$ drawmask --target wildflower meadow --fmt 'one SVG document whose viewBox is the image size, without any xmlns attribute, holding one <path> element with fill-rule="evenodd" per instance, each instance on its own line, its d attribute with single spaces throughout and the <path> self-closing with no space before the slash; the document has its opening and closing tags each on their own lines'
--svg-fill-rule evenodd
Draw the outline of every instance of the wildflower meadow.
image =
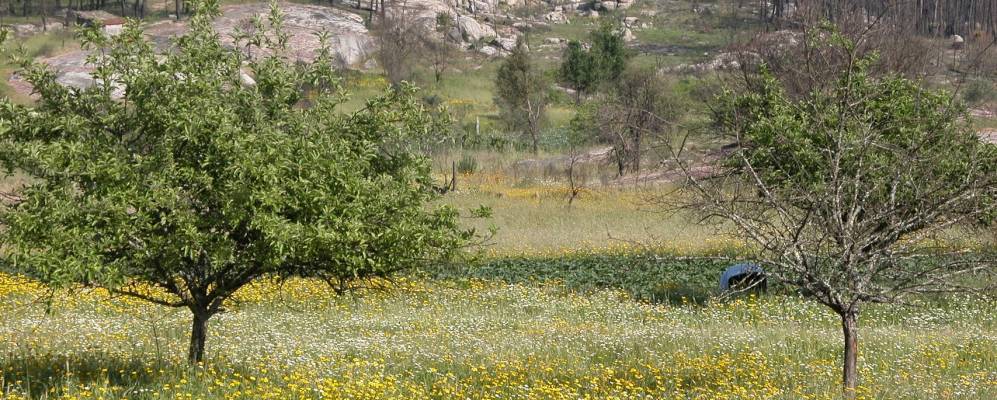
<svg viewBox="0 0 997 400">
<path fill-rule="evenodd" d="M 189 325 L 187 312 L 114 296 L 100 290 L 49 290 L 33 282 L 9 276 L 0 277 L 0 369 L 0 384 L 6 399 L 766 399 L 832 399 L 840 397 L 840 328 L 836 317 L 818 304 L 787 293 L 700 301 L 677 292 L 654 300 L 639 287 L 607 278 L 611 273 L 597 268 L 617 260 L 636 260 L 647 255 L 617 248 L 605 254 L 589 251 L 574 255 L 578 263 L 552 263 L 550 255 L 485 261 L 473 277 L 460 270 L 408 275 L 382 287 L 339 296 L 319 280 L 256 283 L 240 291 L 208 326 L 208 359 L 191 368 L 184 357 Z M 997 301 L 960 296 L 869 308 L 863 322 L 862 375 L 858 398 L 939 399 L 992 399 L 997 390 Z M 674 263 L 641 278 L 677 285 L 706 280 L 692 273 L 697 266 Z M 530 260 L 550 272 L 533 279 L 518 279 L 513 270 Z M 576 276 L 589 270 L 591 285 Z"/>
</svg>

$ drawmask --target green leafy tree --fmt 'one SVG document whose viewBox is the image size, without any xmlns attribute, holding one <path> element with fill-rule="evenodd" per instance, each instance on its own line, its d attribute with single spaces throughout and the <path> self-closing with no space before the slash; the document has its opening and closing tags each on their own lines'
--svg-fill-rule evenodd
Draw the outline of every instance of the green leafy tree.
<svg viewBox="0 0 997 400">
<path fill-rule="evenodd" d="M 549 87 L 551 83 L 546 73 L 534 62 L 527 46 L 521 40 L 515 48 L 498 69 L 496 80 L 496 89 L 495 102 L 498 106 L 502 117 L 511 128 L 529 136 L 533 152 L 538 153 L 540 133 L 546 118 L 547 107 L 550 100 Z"/>
<path fill-rule="evenodd" d="M 562 61 L 558 74 L 561 81 L 571 86 L 576 92 L 576 103 L 580 102 L 582 95 L 590 93 L 598 88 L 603 82 L 613 82 L 619 79 L 628 64 L 630 54 L 626 48 L 624 40 L 616 24 L 606 22 L 589 34 L 592 44 L 589 49 L 585 49 L 579 41 L 570 41 L 562 56 Z"/>
<path fill-rule="evenodd" d="M 281 15 L 274 5 L 269 18 L 270 33 L 248 39 L 269 49 L 268 56 L 253 60 L 222 44 L 210 24 L 218 9 L 216 0 L 195 3 L 190 32 L 176 40 L 175 52 L 156 55 L 134 20 L 114 39 L 91 29 L 82 36 L 88 48 L 99 49 L 91 59 L 97 84 L 82 90 L 61 86 L 47 67 L 25 61 L 23 74 L 39 96 L 32 108 L 0 100 L 0 160 L 6 172 L 20 171 L 33 177 L 33 182 L 3 197 L 12 200 L 0 209 L 4 267 L 53 285 L 81 284 L 104 287 L 115 293 L 166 306 L 188 308 L 193 318 L 188 360 L 193 363 L 203 360 L 208 319 L 222 311 L 226 299 L 242 287 L 261 278 L 318 277 L 341 289 L 432 260 L 451 257 L 473 233 L 459 229 L 455 210 L 427 205 L 434 196 L 428 160 L 409 147 L 412 142 L 441 128 L 406 86 L 373 98 L 361 110 L 347 114 L 337 110 L 336 81 L 327 49 L 315 64 L 297 65 L 287 61 Z M 245 67 L 255 83 L 240 79 Z M 308 87 L 312 107 L 303 107 Z"/>
<path fill-rule="evenodd" d="M 757 252 L 752 255 L 771 275 L 824 305 L 840 317 L 844 343 L 842 377 L 846 395 L 853 398 L 858 382 L 858 322 L 861 308 L 868 303 L 891 303 L 912 295 L 967 290 L 992 290 L 996 270 L 990 249 L 970 253 L 938 243 L 937 236 L 953 226 L 971 226 L 995 209 L 988 201 L 997 191 L 997 148 L 978 139 L 965 116 L 965 110 L 949 93 L 924 88 L 914 81 L 891 75 L 877 77 L 869 71 L 876 58 L 856 56 L 855 46 L 833 30 L 824 30 L 807 39 L 838 50 L 848 59 L 830 84 L 796 99 L 788 94 L 786 86 L 764 70 L 745 91 L 722 94 L 713 120 L 733 143 L 713 164 L 697 165 L 675 157 L 689 181 L 690 206 L 752 243 Z"/>
<path fill-rule="evenodd" d="M 608 22 L 604 22 L 599 29 L 595 30 L 590 33 L 592 44 L 590 51 L 594 60 L 596 73 L 598 81 L 603 82 L 607 82 L 616 81 L 623 73 L 631 56 L 622 34 L 618 23 Z"/>
<path fill-rule="evenodd" d="M 559 74 L 560 79 L 575 90 L 575 99 L 576 103 L 580 103 L 582 94 L 588 92 L 594 88 L 598 82 L 598 76 L 595 69 L 596 65 L 592 54 L 584 49 L 579 41 L 572 40 L 568 44 L 562 56 L 562 63 L 560 67 Z"/>
</svg>

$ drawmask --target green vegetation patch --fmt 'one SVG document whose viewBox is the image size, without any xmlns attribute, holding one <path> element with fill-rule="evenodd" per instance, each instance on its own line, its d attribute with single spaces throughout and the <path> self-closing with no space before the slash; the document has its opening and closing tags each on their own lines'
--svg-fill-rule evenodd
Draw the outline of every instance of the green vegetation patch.
<svg viewBox="0 0 997 400">
<path fill-rule="evenodd" d="M 506 256 L 481 260 L 477 262 L 458 266 L 438 266 L 424 271 L 437 278 L 457 278 L 496 279 L 511 283 L 557 282 L 570 289 L 584 291 L 607 289 L 623 290 L 637 299 L 653 302 L 703 302 L 716 292 L 718 277 L 725 267 L 732 264 L 732 259 L 724 256 L 708 257 L 686 257 L 650 251 L 620 252 L 581 251 L 573 253 L 524 256 Z"/>
</svg>

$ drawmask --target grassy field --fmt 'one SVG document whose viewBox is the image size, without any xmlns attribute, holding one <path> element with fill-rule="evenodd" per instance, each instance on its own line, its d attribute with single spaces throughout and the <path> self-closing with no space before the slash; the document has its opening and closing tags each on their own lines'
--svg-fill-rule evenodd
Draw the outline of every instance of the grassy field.
<svg viewBox="0 0 997 400">
<path fill-rule="evenodd" d="M 476 53 L 461 53 L 439 84 L 425 66 L 416 67 L 415 79 L 429 103 L 446 104 L 468 134 L 480 120 L 480 143 L 439 150 L 432 167 L 441 183 L 455 161 L 473 159 L 473 170 L 457 177 L 458 190 L 438 199 L 463 211 L 487 205 L 493 217 L 464 221 L 479 230 L 498 229 L 474 260 L 431 267 L 405 275 L 383 289 L 338 296 L 319 281 L 262 282 L 241 290 L 209 324 L 207 361 L 195 367 L 186 365 L 190 312 L 110 296 L 102 290 L 78 289 L 54 291 L 23 278 L 0 274 L 0 399 L 204 399 L 840 399 L 841 328 L 835 314 L 774 282 L 768 295 L 720 299 L 715 288 L 719 272 L 748 253 L 742 240 L 721 235 L 687 215 L 665 213 L 654 200 L 672 189 L 667 184 L 641 185 L 621 184 L 609 159 L 583 167 L 582 192 L 569 206 L 563 163 L 567 150 L 563 131 L 577 111 L 566 96 L 551 105 L 539 155 L 523 151 L 525 141 L 505 131 L 493 100 L 495 74 L 501 59 L 488 59 Z M 861 316 L 859 399 L 995 399 L 997 388 L 997 300 L 962 296 L 918 298 L 903 306 L 870 305 Z M 640 2 L 632 9 L 601 18 L 634 16 L 652 25 L 633 31 L 643 46 L 635 47 L 633 64 L 655 68 L 709 60 L 738 34 L 751 35 L 750 15 L 729 16 L 721 9 L 710 15 L 692 12 L 694 1 Z M 556 68 L 561 49 L 541 44 L 550 37 L 584 40 L 599 21 L 572 15 L 570 23 L 535 30 L 527 39 L 544 68 Z M 389 85 L 378 71 L 344 71 L 344 87 L 353 95 L 341 106 L 344 112 L 356 110 Z M 23 42 L 29 56 L 48 56 L 79 47 L 68 32 L 38 35 Z M 676 77 L 675 96 L 688 103 L 711 77 Z M 23 103 L 31 100 L 6 86 L 12 66 L 0 59 L 0 94 Z M 959 231 L 943 239 L 993 247 L 994 240 Z M 697 103 L 680 122 L 692 132 L 701 121 L 706 107 Z M 150 19 L 168 18 L 173 1 L 151 0 Z M 688 144 L 694 152 L 721 146 L 697 131 Z M 0 176 L 0 190 L 8 190 L 29 181 L 24 175 Z M 978 128 L 997 128 L 995 119 L 975 119 Z M 692 254 L 727 256 L 709 260 L 674 257 Z M 556 167 L 521 168 L 523 163 Z M 259 0 L 223 0 L 229 4 Z"/>
<path fill-rule="evenodd" d="M 838 399 L 841 337 L 837 317 L 821 306 L 776 286 L 770 295 L 721 300 L 713 296 L 716 277 L 725 261 L 683 262 L 668 255 L 711 252 L 737 256 L 740 241 L 716 238 L 687 219 L 654 214 L 644 201 L 653 189 L 606 189 L 589 193 L 569 209 L 556 188 L 536 184 L 517 188 L 480 174 L 464 177 L 466 188 L 441 200 L 465 209 L 486 203 L 495 211 L 490 223 L 501 228 L 484 257 L 472 263 L 442 266 L 406 275 L 385 289 L 338 296 L 319 281 L 298 280 L 279 285 L 268 281 L 243 289 L 209 325 L 208 357 L 202 366 L 186 366 L 189 312 L 109 296 L 100 290 L 50 291 L 25 279 L 0 275 L 0 399 L 665 399 Z M 917 300 L 905 306 L 870 306 L 862 314 L 859 399 L 992 399 L 997 393 L 997 300 L 950 296 Z M 502 165 L 501 159 L 483 162 L 492 169 Z"/>
<path fill-rule="evenodd" d="M 568 190 L 564 184 L 554 184 L 547 186 L 471 189 L 449 195 L 445 200 L 463 210 L 483 205 L 493 208 L 493 216 L 489 219 L 468 221 L 481 231 L 493 225 L 499 229 L 489 246 L 490 253 L 513 254 L 547 252 L 571 249 L 598 249 L 625 245 L 675 248 L 684 251 L 706 250 L 717 246 L 711 229 L 690 224 L 688 218 L 680 215 L 663 215 L 645 201 L 653 194 L 635 189 L 616 189 L 612 188 L 587 191 L 569 207 L 567 202 Z"/>
<path fill-rule="evenodd" d="M 537 185 L 514 187 L 483 173 L 464 178 L 465 189 L 441 200 L 465 209 L 484 203 L 494 209 L 493 219 L 478 223 L 498 225 L 499 232 L 481 260 L 408 273 L 386 289 L 339 296 L 318 281 L 297 280 L 280 285 L 265 282 L 243 289 L 209 325 L 208 358 L 202 366 L 186 366 L 189 312 L 109 296 L 100 290 L 57 291 L 51 299 L 48 289 L 23 279 L 0 275 L 0 399 L 536 399 L 839 399 L 840 329 L 836 315 L 777 286 L 770 295 L 722 300 L 715 298 L 715 279 L 725 261 L 683 262 L 668 255 L 711 252 L 737 256 L 739 241 L 714 238 L 707 229 L 694 227 L 688 219 L 654 214 L 644 201 L 654 190 L 608 189 L 590 192 L 569 209 L 555 187 Z M 861 399 L 990 399 L 997 395 L 997 300 L 949 296 L 901 306 L 871 306 L 861 316 Z M 502 165 L 501 160 L 483 161 L 491 169 Z"/>
<path fill-rule="evenodd" d="M 99 292 L 64 294 L 51 310 L 33 300 L 42 289 L 6 277 L 0 283 L 0 382 L 5 398 L 76 399 L 362 399 L 385 398 L 410 399 L 665 399 L 837 399 L 840 335 L 835 316 L 816 305 L 788 295 L 702 304 L 645 304 L 617 290 L 573 291 L 555 283 L 509 284 L 486 280 L 403 281 L 392 289 L 354 297 L 336 297 L 317 282 L 297 281 L 280 288 L 265 284 L 244 290 L 226 313 L 215 318 L 209 326 L 208 359 L 202 367 L 184 365 L 188 312 L 108 299 Z M 997 303 L 954 297 L 926 308 L 878 307 L 868 309 L 863 320 L 860 398 L 933 399 L 993 399 L 997 390 Z"/>
</svg>

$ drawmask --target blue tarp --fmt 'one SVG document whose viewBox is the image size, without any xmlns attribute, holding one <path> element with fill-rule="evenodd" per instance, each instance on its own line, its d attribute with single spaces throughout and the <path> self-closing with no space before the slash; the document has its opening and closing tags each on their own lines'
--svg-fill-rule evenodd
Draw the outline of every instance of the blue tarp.
<svg viewBox="0 0 997 400">
<path fill-rule="evenodd" d="M 726 290 L 730 289 L 729 284 L 730 279 L 737 276 L 754 273 L 764 275 L 764 270 L 759 265 L 752 263 L 741 263 L 732 266 L 723 272 L 720 278 L 720 286 L 721 290 Z"/>
</svg>

